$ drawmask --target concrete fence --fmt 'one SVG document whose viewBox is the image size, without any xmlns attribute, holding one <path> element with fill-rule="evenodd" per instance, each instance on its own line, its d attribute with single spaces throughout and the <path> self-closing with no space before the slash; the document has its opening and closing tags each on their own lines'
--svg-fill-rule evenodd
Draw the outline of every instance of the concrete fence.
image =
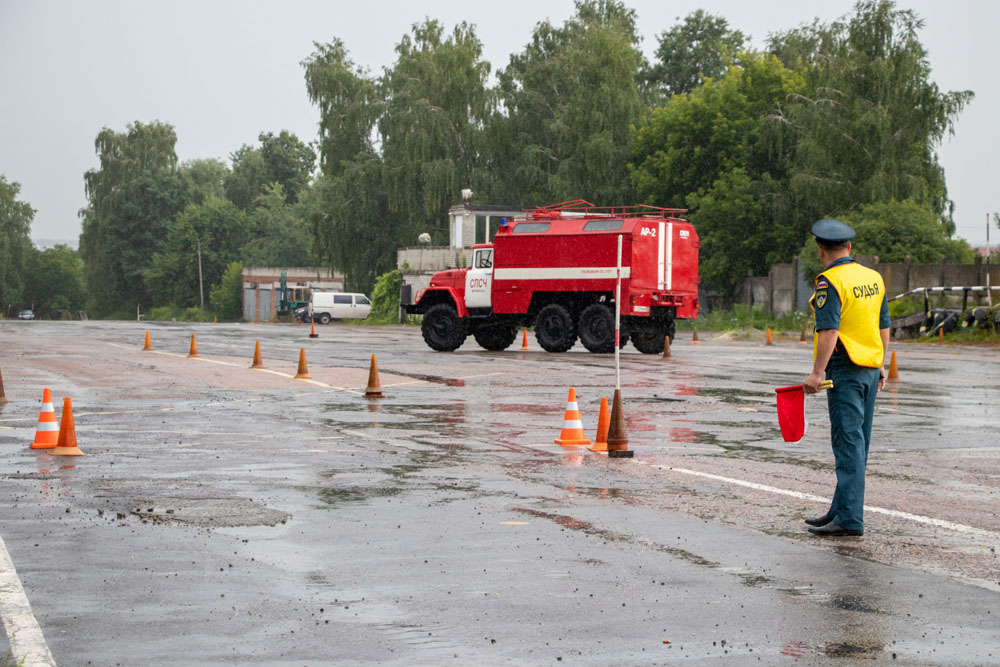
<svg viewBox="0 0 1000 667">
<path fill-rule="evenodd" d="M 724 309 L 740 304 L 748 308 L 761 307 L 771 314 L 780 315 L 796 311 L 809 312 L 808 300 L 812 293 L 812 276 L 804 276 L 798 256 L 792 262 L 773 265 L 767 277 L 748 275 L 731 295 L 703 289 L 700 295 L 702 308 L 707 310 Z M 988 268 L 982 257 L 977 257 L 975 263 L 966 265 L 948 264 L 943 261 L 932 264 L 917 264 L 909 262 L 891 263 L 880 263 L 877 256 L 858 256 L 858 262 L 876 270 L 883 276 L 889 298 L 922 287 L 966 287 L 986 285 Z M 933 294 L 931 298 L 933 306 L 961 305 L 963 296 L 961 292 Z M 989 268 L 989 285 L 1000 285 L 1000 261 L 993 261 Z M 985 305 L 988 301 L 984 292 L 969 294 L 968 306 Z M 994 292 L 994 302 L 998 295 Z"/>
</svg>

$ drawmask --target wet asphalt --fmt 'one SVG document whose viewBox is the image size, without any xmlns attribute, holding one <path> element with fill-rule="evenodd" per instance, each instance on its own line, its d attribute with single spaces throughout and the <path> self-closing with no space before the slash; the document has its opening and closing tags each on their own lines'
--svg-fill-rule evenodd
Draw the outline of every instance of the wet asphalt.
<svg viewBox="0 0 1000 667">
<path fill-rule="evenodd" d="M 591 355 L 579 345 L 564 355 L 547 354 L 529 337 L 529 351 L 485 352 L 470 338 L 457 353 L 433 353 L 414 327 L 317 326 L 317 340 L 303 326 L 0 321 L 0 367 L 9 403 L 0 407 L 0 531 L 55 660 L 61 665 L 652 665 L 835 664 L 1000 665 L 1000 430 L 997 423 L 1000 356 L 995 348 L 899 344 L 901 379 L 878 398 L 869 476 L 865 537 L 821 540 L 807 535 L 802 517 L 822 514 L 834 483 L 824 399 L 808 397 L 809 433 L 795 446 L 780 441 L 772 388 L 801 382 L 811 366 L 811 351 L 789 336 L 768 347 L 758 340 L 722 341 L 702 332 L 699 346 L 681 332 L 668 360 L 627 349 L 621 356 L 624 408 L 633 458 L 613 460 L 582 447 L 557 446 L 569 387 L 576 387 L 587 437 L 594 438 L 599 399 L 614 392 L 614 355 Z M 44 386 L 52 387 L 57 413 L 70 395 L 82 458 L 55 457 L 29 448 Z M 384 398 L 364 399 L 372 353 L 376 355 Z M 312 381 L 293 380 L 300 348 L 305 348 Z M 265 371 L 248 370 L 256 339 L 262 343 Z M 201 358 L 187 359 L 192 332 Z M 154 350 L 140 350 L 148 328 Z"/>
</svg>

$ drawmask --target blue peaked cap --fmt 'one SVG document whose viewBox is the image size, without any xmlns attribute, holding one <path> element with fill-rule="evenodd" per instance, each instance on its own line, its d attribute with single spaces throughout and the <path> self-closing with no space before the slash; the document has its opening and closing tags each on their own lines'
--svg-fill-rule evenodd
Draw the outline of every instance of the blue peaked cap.
<svg viewBox="0 0 1000 667">
<path fill-rule="evenodd" d="M 817 240 L 833 244 L 842 243 L 850 240 L 855 237 L 855 232 L 850 226 L 836 219 L 827 218 L 817 221 L 811 228 L 811 233 Z"/>
</svg>

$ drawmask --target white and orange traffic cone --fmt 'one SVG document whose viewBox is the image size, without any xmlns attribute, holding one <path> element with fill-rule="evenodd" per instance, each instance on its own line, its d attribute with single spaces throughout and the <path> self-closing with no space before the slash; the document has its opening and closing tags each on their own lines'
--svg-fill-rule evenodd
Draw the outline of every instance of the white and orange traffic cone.
<svg viewBox="0 0 1000 667">
<path fill-rule="evenodd" d="M 51 449 L 56 447 L 58 442 L 59 427 L 52 401 L 50 388 L 43 388 L 43 402 L 39 418 L 34 442 L 30 446 L 31 449 Z"/>
<path fill-rule="evenodd" d="M 64 406 L 60 422 L 60 426 L 57 445 L 50 453 L 54 456 L 83 456 L 84 454 L 79 448 L 77 444 L 72 410 L 71 399 L 67 396 L 64 400 Z"/>
<path fill-rule="evenodd" d="M 588 448 L 591 451 L 600 452 L 604 452 L 608 451 L 607 439 L 610 423 L 610 413 L 607 398 L 603 397 L 601 399 L 598 423 L 594 444 Z M 669 337 L 665 340 L 669 341 Z"/>
<path fill-rule="evenodd" d="M 575 389 L 571 387 L 569 390 L 567 405 L 564 416 L 564 424 L 559 438 L 555 439 L 555 444 L 566 445 L 590 445 L 592 441 L 585 437 L 582 425 L 582 421 L 576 396 Z"/>
</svg>

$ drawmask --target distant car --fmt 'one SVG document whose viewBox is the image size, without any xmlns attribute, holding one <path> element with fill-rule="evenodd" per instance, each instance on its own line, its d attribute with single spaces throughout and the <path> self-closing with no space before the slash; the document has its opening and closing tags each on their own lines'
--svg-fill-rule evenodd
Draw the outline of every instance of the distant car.
<svg viewBox="0 0 1000 667">
<path fill-rule="evenodd" d="M 309 314 L 309 309 L 308 305 L 296 308 L 294 312 L 295 320 L 300 322 L 307 323 L 311 323 L 311 318 Z"/>
<path fill-rule="evenodd" d="M 333 319 L 366 319 L 371 309 L 371 302 L 365 294 L 353 293 L 313 292 L 311 298 L 309 306 L 313 319 L 320 324 L 327 324 Z"/>
<path fill-rule="evenodd" d="M 18 314 L 18 319 L 25 320 L 32 320 L 36 318 L 32 310 L 28 309 L 24 309 L 26 310 L 21 310 Z"/>
</svg>

